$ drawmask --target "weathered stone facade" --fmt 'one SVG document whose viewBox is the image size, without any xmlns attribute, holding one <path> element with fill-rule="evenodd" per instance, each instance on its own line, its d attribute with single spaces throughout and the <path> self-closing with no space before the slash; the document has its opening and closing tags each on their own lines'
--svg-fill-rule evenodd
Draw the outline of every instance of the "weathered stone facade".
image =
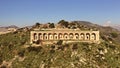
<svg viewBox="0 0 120 68">
<path fill-rule="evenodd" d="M 32 44 L 34 40 L 35 41 L 39 40 L 43 42 L 50 41 L 56 41 L 61 40 L 66 41 L 70 41 L 85 42 L 89 42 L 98 43 L 99 41 L 99 31 L 82 31 L 78 29 L 39 29 L 41 30 L 38 29 L 36 30 L 31 31 L 30 41 Z"/>
</svg>

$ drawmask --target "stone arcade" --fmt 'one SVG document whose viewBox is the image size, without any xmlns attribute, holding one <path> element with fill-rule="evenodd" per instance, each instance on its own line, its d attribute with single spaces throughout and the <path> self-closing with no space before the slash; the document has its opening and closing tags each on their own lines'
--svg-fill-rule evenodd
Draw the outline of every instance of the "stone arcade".
<svg viewBox="0 0 120 68">
<path fill-rule="evenodd" d="M 99 41 L 99 31 L 82 31 L 79 29 L 36 29 L 32 31 L 31 30 L 30 37 L 30 43 L 33 44 L 33 42 L 39 40 L 39 41 L 47 43 L 47 42 L 51 42 L 61 40 L 69 42 L 89 42 L 98 43 Z"/>
</svg>

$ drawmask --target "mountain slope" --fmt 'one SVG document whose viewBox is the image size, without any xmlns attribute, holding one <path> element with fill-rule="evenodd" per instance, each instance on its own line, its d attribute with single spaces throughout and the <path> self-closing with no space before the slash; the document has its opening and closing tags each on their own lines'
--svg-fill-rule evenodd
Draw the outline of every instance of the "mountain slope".
<svg viewBox="0 0 120 68">
<path fill-rule="evenodd" d="M 82 30 L 92 30 L 90 29 L 96 30 L 100 30 L 100 39 L 101 43 L 100 44 L 90 43 L 72 43 L 59 45 L 56 43 L 57 44 L 39 46 L 35 47 L 31 46 L 31 44 L 29 44 L 29 33 L 33 28 L 25 30 L 25 28 L 22 28 L 16 31 L 17 32 L 9 33 L 4 35 L 0 35 L 0 67 L 8 67 L 17 68 L 21 67 L 30 68 L 51 68 L 49 67 L 58 68 L 119 68 L 120 62 L 120 43 L 118 42 L 120 35 L 118 31 L 117 30 L 110 27 L 105 27 L 90 23 L 84 23 L 83 20 L 80 24 L 80 22 L 71 22 L 74 24 L 78 23 L 77 24 L 77 26 L 75 25 L 72 27 L 78 27 Z"/>
</svg>

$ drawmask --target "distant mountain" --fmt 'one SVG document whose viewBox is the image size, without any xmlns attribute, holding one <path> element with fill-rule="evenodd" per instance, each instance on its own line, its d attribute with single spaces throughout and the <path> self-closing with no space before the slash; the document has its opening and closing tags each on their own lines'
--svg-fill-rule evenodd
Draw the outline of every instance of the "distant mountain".
<svg viewBox="0 0 120 68">
<path fill-rule="evenodd" d="M 6 32 L 7 30 L 7 28 L 1 27 L 0 28 L 0 32 Z"/>
<path fill-rule="evenodd" d="M 120 25 L 114 24 L 116 25 L 109 25 L 112 27 L 120 31 Z"/>
<path fill-rule="evenodd" d="M 120 24 L 116 24 L 106 23 L 102 26 L 109 27 L 111 27 L 116 29 L 120 31 Z"/>
<path fill-rule="evenodd" d="M 6 27 L 7 28 L 14 28 L 18 29 L 19 27 L 15 25 L 11 25 Z"/>
<path fill-rule="evenodd" d="M 19 27 L 15 25 L 12 25 L 8 26 L 0 26 L 0 28 L 19 28 Z"/>
<path fill-rule="evenodd" d="M 8 31 L 9 28 L 12 28 L 19 29 L 19 27 L 14 25 L 9 25 L 11 26 L 0 26 L 0 32 L 4 32 Z"/>
</svg>

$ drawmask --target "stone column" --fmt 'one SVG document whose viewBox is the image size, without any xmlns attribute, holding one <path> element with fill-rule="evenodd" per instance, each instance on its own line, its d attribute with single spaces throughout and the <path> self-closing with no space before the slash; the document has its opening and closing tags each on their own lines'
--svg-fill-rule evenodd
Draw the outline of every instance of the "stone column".
<svg viewBox="0 0 120 68">
<path fill-rule="evenodd" d="M 76 40 L 76 37 L 74 33 L 73 36 L 73 40 Z"/>
<path fill-rule="evenodd" d="M 51 32 L 50 39 L 50 40 L 54 40 L 53 35 Z M 52 35 L 52 39 L 51 37 Z"/>
<path fill-rule="evenodd" d="M 47 37 L 49 37 L 47 32 L 46 35 L 47 39 L 45 40 L 49 40 L 49 38 Z"/>
<path fill-rule="evenodd" d="M 69 40 L 70 39 L 69 34 L 68 32 L 67 36 L 67 40 Z"/>
<path fill-rule="evenodd" d="M 57 32 L 55 38 L 56 36 L 56 40 L 58 40 L 58 35 Z"/>
<path fill-rule="evenodd" d="M 65 39 L 64 38 L 64 33 L 62 33 L 62 37 L 61 40 Z"/>
<path fill-rule="evenodd" d="M 81 34 L 79 32 L 79 40 L 81 40 Z"/>
<path fill-rule="evenodd" d="M 99 41 L 99 31 L 98 31 L 94 34 L 96 34 L 96 41 Z"/>
<path fill-rule="evenodd" d="M 45 36 L 43 32 L 42 37 L 44 41 L 45 39 L 45 37 L 43 36 Z"/>
<path fill-rule="evenodd" d="M 30 35 L 30 44 L 34 43 L 32 42 L 33 40 L 33 36 L 34 38 L 33 33 L 31 30 Z"/>
<path fill-rule="evenodd" d="M 52 33 L 52 40 L 54 40 L 54 33 Z"/>
<path fill-rule="evenodd" d="M 34 33 L 33 32 L 34 40 L 35 42 L 37 39 L 37 32 L 36 34 Z M 35 35 L 34 36 L 34 34 L 35 34 Z"/>
<path fill-rule="evenodd" d="M 86 34 L 86 33 L 84 33 L 84 41 L 86 41 L 86 37 L 87 39 Z"/>
<path fill-rule="evenodd" d="M 50 36 L 48 32 L 48 40 L 50 40 Z"/>
<path fill-rule="evenodd" d="M 92 38 L 92 33 L 90 33 L 90 41 L 94 40 Z"/>
<path fill-rule="evenodd" d="M 40 38 L 40 40 L 43 40 L 43 33 L 41 33 Z"/>
<path fill-rule="evenodd" d="M 39 36 L 38 35 L 40 34 L 36 33 L 36 42 L 39 38 L 38 39 Z"/>
</svg>

